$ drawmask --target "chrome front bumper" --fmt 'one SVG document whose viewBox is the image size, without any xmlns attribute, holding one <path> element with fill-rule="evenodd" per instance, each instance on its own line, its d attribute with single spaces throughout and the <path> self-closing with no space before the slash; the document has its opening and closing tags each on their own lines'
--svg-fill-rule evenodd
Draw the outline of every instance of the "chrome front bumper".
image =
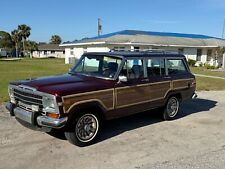
<svg viewBox="0 0 225 169">
<path fill-rule="evenodd" d="M 34 112 L 28 111 L 23 109 L 19 107 L 14 107 L 12 103 L 7 103 L 6 105 L 6 109 L 12 113 L 9 114 L 14 115 L 15 115 L 16 119 L 18 119 L 28 123 L 35 126 L 35 125 L 43 127 L 54 128 L 60 128 L 64 127 L 66 123 L 68 118 L 67 117 L 63 117 L 58 119 L 52 118 L 45 116 L 36 116 Z"/>
<path fill-rule="evenodd" d="M 18 107 L 17 106 L 14 110 L 15 117 L 19 119 L 29 123 L 32 124 L 33 123 L 32 120 L 33 113 L 29 111 L 27 111 Z"/>
<path fill-rule="evenodd" d="M 56 119 L 45 116 L 39 116 L 38 115 L 37 120 L 38 125 L 46 127 L 56 128 L 60 128 L 64 127 L 66 123 L 68 118 L 67 117 Z"/>
</svg>

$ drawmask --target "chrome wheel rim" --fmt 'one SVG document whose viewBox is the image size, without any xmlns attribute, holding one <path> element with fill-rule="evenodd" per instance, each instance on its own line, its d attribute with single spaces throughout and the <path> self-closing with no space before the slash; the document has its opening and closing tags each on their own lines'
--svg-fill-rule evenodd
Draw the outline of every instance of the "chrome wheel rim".
<svg viewBox="0 0 225 169">
<path fill-rule="evenodd" d="M 88 142 L 92 140 L 96 135 L 98 131 L 99 125 L 98 120 L 96 116 L 92 114 L 86 114 L 79 118 L 79 119 L 76 125 L 76 130 L 75 128 L 77 138 L 82 142 Z"/>
<path fill-rule="evenodd" d="M 167 105 L 167 110 L 168 116 L 172 118 L 173 117 L 175 117 L 178 111 L 179 107 L 179 102 L 177 98 L 173 97 L 169 99 Z"/>
</svg>

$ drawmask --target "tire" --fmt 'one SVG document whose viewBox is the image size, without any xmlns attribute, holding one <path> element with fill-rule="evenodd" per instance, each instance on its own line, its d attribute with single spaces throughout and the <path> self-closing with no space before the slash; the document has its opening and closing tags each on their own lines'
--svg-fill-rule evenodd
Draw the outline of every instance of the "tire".
<svg viewBox="0 0 225 169">
<path fill-rule="evenodd" d="M 179 111 L 179 108 L 180 104 L 179 99 L 175 96 L 171 96 L 173 97 L 170 97 L 167 101 L 166 105 L 164 106 L 163 115 L 163 119 L 166 120 L 174 120 L 176 117 Z"/>
<path fill-rule="evenodd" d="M 94 143 L 99 133 L 100 123 L 100 119 L 98 115 L 94 113 L 83 113 L 79 115 L 78 115 L 72 122 L 69 130 L 64 133 L 67 140 L 71 143 L 77 146 L 82 147 L 87 146 Z"/>
</svg>

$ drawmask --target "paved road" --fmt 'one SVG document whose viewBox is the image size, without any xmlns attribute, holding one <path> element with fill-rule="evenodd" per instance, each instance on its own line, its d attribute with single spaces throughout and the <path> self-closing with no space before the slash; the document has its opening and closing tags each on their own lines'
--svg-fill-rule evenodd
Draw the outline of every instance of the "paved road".
<svg viewBox="0 0 225 169">
<path fill-rule="evenodd" d="M 225 91 L 222 92 L 199 92 L 199 99 L 187 102 L 183 105 L 182 112 L 177 120 L 171 121 L 161 121 L 156 112 L 149 112 L 109 122 L 104 129 L 102 136 L 97 144 L 84 148 L 80 148 L 72 145 L 62 138 L 58 139 L 47 134 L 29 130 L 23 127 L 7 114 L 2 106 L 0 109 L 0 169 L 53 169 L 57 168 L 70 169 L 105 169 L 109 168 L 116 169 L 138 169 L 161 168 L 169 169 L 172 168 L 208 168 L 225 169 Z"/>
</svg>

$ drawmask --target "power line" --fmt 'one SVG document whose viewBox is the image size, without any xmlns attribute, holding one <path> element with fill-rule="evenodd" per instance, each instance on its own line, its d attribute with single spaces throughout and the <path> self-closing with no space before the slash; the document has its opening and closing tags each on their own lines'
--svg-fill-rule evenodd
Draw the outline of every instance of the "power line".
<svg viewBox="0 0 225 169">
<path fill-rule="evenodd" d="M 100 36 L 102 32 L 102 29 L 101 20 L 102 19 L 98 18 L 98 36 Z"/>
</svg>

